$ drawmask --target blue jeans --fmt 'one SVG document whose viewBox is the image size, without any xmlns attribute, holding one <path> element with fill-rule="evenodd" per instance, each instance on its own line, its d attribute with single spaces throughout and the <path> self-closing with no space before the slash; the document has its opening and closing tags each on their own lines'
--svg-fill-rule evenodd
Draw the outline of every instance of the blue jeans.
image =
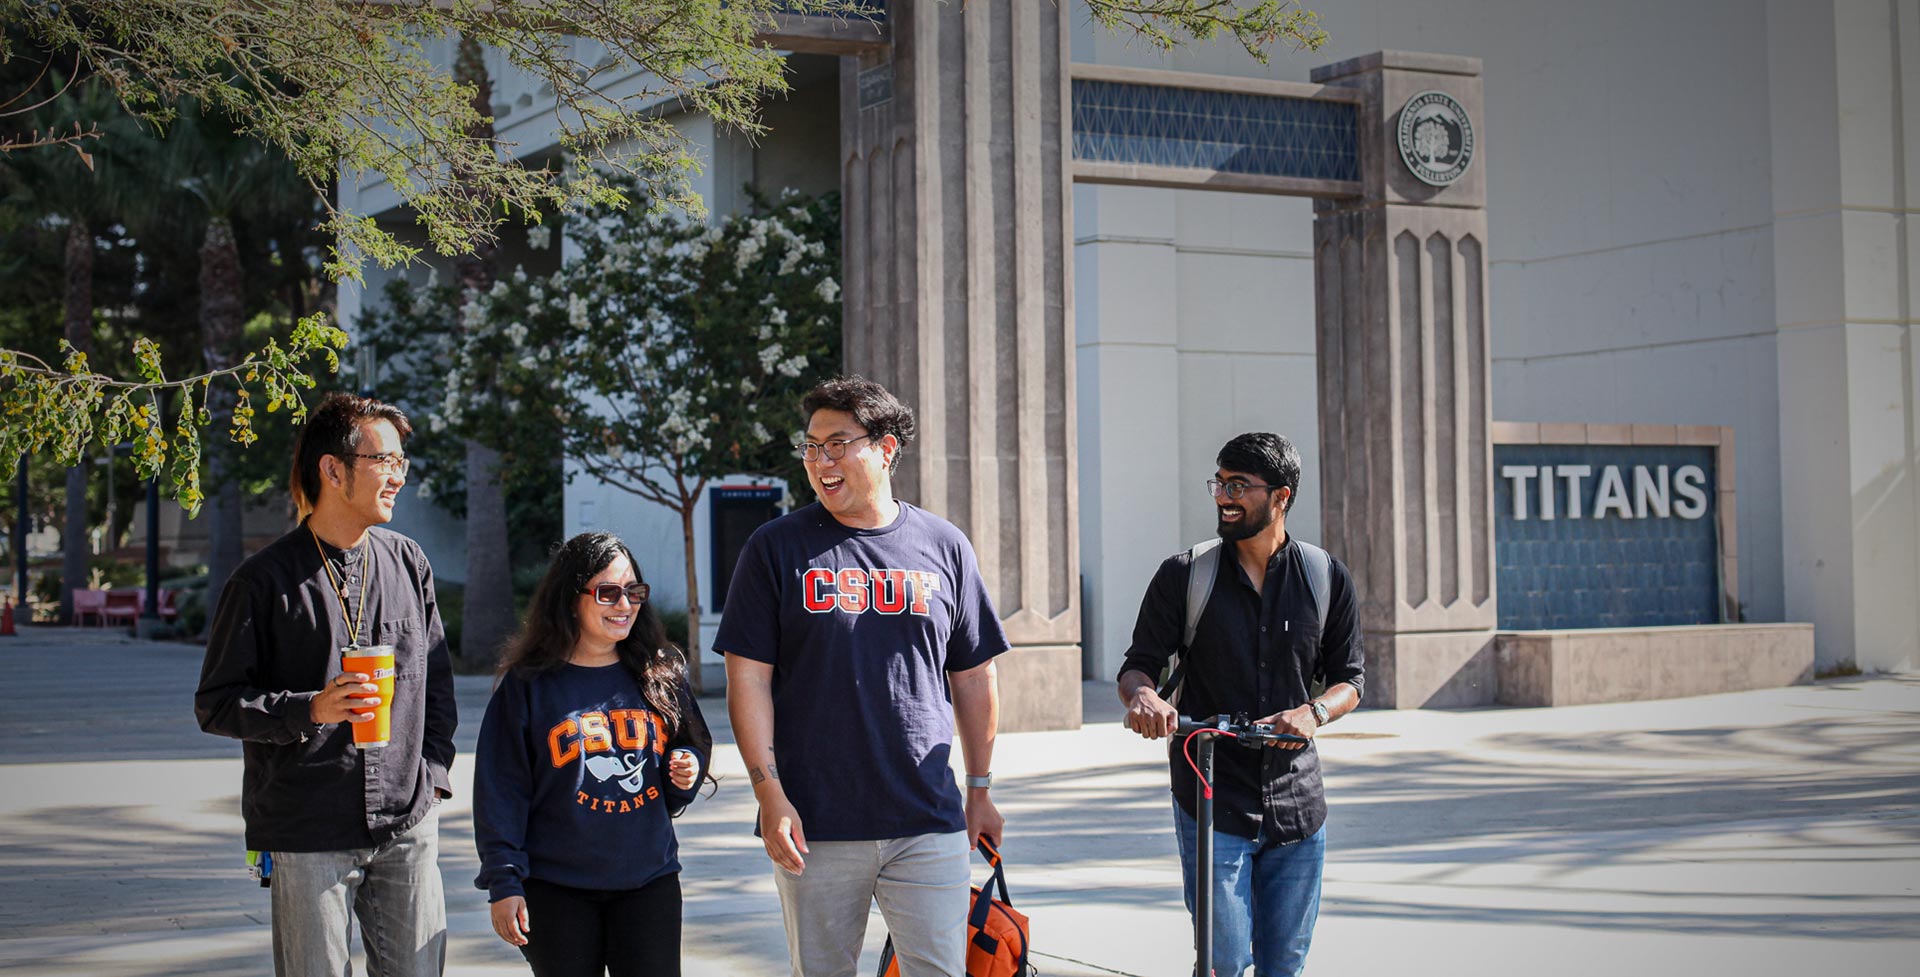
<svg viewBox="0 0 1920 977">
<path fill-rule="evenodd" d="M 1262 847 L 1262 841 L 1216 831 L 1214 835 L 1213 948 L 1214 973 L 1222 977 L 1240 977 L 1248 966 L 1255 966 L 1258 977 L 1282 977 L 1303 973 L 1319 908 L 1327 831 L 1324 825 L 1312 835 L 1295 843 Z M 1195 905 L 1196 821 L 1175 802 L 1174 819 L 1182 867 L 1186 903 L 1191 917 Z"/>
<path fill-rule="evenodd" d="M 281 977 L 351 977 L 349 934 L 354 917 L 360 922 L 369 977 L 438 977 L 444 970 L 447 937 L 442 879 L 437 864 L 437 803 L 416 826 L 376 848 L 304 853 L 274 852 L 270 892 L 275 973 Z"/>
</svg>

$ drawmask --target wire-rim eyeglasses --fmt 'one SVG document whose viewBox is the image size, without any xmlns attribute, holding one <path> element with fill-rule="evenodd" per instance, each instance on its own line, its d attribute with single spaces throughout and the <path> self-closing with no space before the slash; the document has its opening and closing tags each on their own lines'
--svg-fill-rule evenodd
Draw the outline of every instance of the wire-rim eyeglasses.
<svg viewBox="0 0 1920 977">
<path fill-rule="evenodd" d="M 1226 480 L 1214 478 L 1206 481 L 1208 492 L 1214 498 L 1224 498 L 1237 501 L 1241 498 L 1246 490 L 1257 488 L 1271 491 L 1283 487 L 1265 484 Z"/>
</svg>

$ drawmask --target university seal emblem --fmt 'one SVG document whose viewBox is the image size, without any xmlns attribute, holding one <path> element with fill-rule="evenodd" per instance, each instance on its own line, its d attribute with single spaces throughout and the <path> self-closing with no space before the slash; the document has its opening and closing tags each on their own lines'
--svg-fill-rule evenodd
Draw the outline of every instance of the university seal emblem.
<svg viewBox="0 0 1920 977">
<path fill-rule="evenodd" d="M 1400 154 L 1409 171 L 1422 182 L 1437 187 L 1444 187 L 1456 181 L 1467 171 L 1474 155 L 1474 133 L 1470 119 L 1461 104 L 1444 92 L 1429 90 L 1413 95 L 1401 110 L 1397 130 L 1397 141 Z"/>
</svg>

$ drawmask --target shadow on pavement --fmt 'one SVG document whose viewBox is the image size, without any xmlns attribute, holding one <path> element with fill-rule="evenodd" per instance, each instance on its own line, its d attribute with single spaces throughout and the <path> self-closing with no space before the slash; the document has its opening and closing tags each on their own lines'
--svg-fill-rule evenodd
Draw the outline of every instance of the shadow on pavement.
<svg viewBox="0 0 1920 977">
<path fill-rule="evenodd" d="M 1852 872 L 1912 873 L 1920 846 L 1920 711 L 1871 708 L 1683 729 L 1613 730 L 1594 734 L 1489 732 L 1452 747 L 1424 748 L 1410 739 L 1329 743 L 1328 782 L 1333 811 L 1327 914 L 1342 918 L 1852 941 L 1913 939 L 1920 903 L 1910 886 L 1872 890 Z M 243 877 L 237 814 L 238 744 L 200 733 L 190 710 L 201 654 L 195 647 L 37 637 L 7 648 L 13 687 L 0 704 L 0 801 L 13 814 L 0 823 L 0 869 L 8 880 L 0 917 L 5 938 L 150 934 L 207 928 L 255 927 L 264 950 L 267 894 Z M 1089 905 L 1174 909 L 1179 906 L 1164 757 L 1101 747 L 1081 766 L 1047 774 L 1002 776 L 996 789 L 1009 820 L 1008 855 L 1016 902 L 1039 909 Z M 688 888 L 688 950 L 750 974 L 785 971 L 766 857 L 750 831 L 753 803 L 744 783 L 729 782 L 678 823 Z M 468 811 L 455 807 L 442 818 L 442 863 L 451 913 L 484 912 Z M 141 973 L 215 975 L 256 973 L 264 956 L 214 944 L 191 959 L 157 959 Z M 76 803 L 67 791 L 131 769 L 196 787 L 114 795 L 105 803 Z M 457 928 L 450 953 L 455 963 L 515 963 L 519 956 L 491 935 Z M 460 678 L 461 751 L 470 751 L 491 682 L 485 676 Z M 1697 862 L 1711 885 L 1681 884 L 1671 872 L 1643 888 L 1634 869 Z M 1119 715 L 1106 683 L 1086 683 L 1089 722 Z M 702 700 L 721 749 L 732 749 L 724 702 Z M 22 763 L 66 766 L 32 771 L 45 795 L 18 797 Z M 100 702 L 80 727 L 59 703 Z M 1525 869 L 1489 882 L 1488 866 Z M 25 944 L 8 962 L 32 969 Z"/>
</svg>

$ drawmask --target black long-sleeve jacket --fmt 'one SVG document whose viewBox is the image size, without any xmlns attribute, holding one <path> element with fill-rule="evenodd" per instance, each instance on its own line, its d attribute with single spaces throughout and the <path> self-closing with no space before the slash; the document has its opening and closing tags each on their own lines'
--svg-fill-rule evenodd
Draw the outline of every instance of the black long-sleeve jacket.
<svg viewBox="0 0 1920 977">
<path fill-rule="evenodd" d="M 244 775 L 241 799 L 248 849 L 275 851 L 335 851 L 378 846 L 414 826 L 428 813 L 437 792 L 447 796 L 457 720 L 451 664 L 427 559 L 415 541 L 376 527 L 361 545 L 347 552 L 323 543 L 303 525 L 240 564 L 219 598 L 194 706 L 202 730 L 243 740 Z M 396 673 L 390 745 L 365 751 L 354 746 L 347 723 L 314 725 L 309 702 L 341 670 L 341 648 L 349 643 L 349 614 L 359 622 L 359 643 L 395 645 Z M 344 611 L 322 559 L 329 562 L 347 597 Z"/>
</svg>

